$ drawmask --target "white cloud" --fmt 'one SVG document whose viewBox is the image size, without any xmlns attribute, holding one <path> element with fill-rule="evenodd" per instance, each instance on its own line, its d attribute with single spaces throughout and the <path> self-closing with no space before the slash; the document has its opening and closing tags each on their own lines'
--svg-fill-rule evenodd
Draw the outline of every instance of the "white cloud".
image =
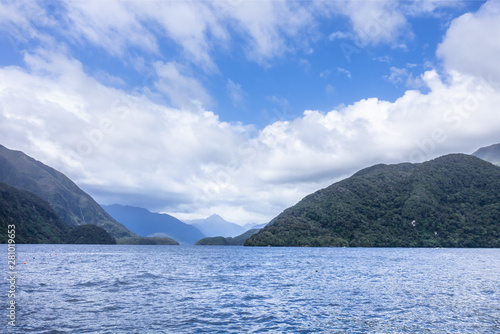
<svg viewBox="0 0 500 334">
<path fill-rule="evenodd" d="M 164 63 L 158 61 L 155 65 L 155 69 L 158 76 L 154 83 L 154 86 L 168 97 L 172 105 L 183 108 L 187 108 L 189 109 L 200 104 L 206 106 L 210 105 L 213 101 L 202 85 L 197 79 L 182 74 L 180 65 L 174 62 Z"/>
<path fill-rule="evenodd" d="M 445 67 L 449 70 L 456 70 L 468 74 L 486 77 L 492 75 L 495 81 L 500 81 L 500 40 L 498 37 L 498 31 L 500 31 L 500 2 L 496 1 L 488 1 L 475 13 L 467 13 L 456 19 L 452 22 L 442 42 L 439 46 L 436 54 L 443 59 Z"/>
<path fill-rule="evenodd" d="M 392 103 L 375 99 L 362 100 L 352 105 L 326 113 L 315 111 L 307 111 L 303 117 L 290 122 L 278 122 L 267 127 L 261 134 L 261 141 L 268 149 L 269 156 L 258 161 L 266 162 L 268 168 L 256 169 L 268 171 L 263 175 L 268 182 L 301 181 L 316 179 L 314 175 L 344 175 L 361 166 L 366 166 L 379 162 L 390 162 L 428 159 L 438 155 L 466 147 L 474 148 L 479 138 L 494 141 L 498 127 L 500 116 L 493 113 L 495 101 L 499 101 L 500 95 L 490 86 L 481 86 L 480 82 L 474 78 L 465 76 L 455 76 L 453 85 L 445 85 L 435 72 L 426 72 L 424 79 L 431 89 L 431 93 L 425 94 L 409 90 L 404 96 Z M 474 144 L 467 144 L 466 140 L 472 140 Z M 438 136 L 435 132 L 443 134 Z"/>
<path fill-rule="evenodd" d="M 411 26 L 408 21 L 408 17 L 425 16 L 441 16 L 439 9 L 449 7 L 459 7 L 464 5 L 459 1 L 438 1 L 430 0 L 405 2 L 389 0 L 378 0 L 376 1 L 339 1 L 325 2 L 321 9 L 331 14 L 340 14 L 348 17 L 351 23 L 352 31 L 343 32 L 339 31 L 334 32 L 329 35 L 329 40 L 332 41 L 339 39 L 352 39 L 357 47 L 373 46 L 381 44 L 389 44 L 394 48 L 398 48 L 408 51 L 407 45 L 400 41 L 412 40 L 414 37 Z"/>
<path fill-rule="evenodd" d="M 295 48 L 303 48 L 306 53 L 311 49 L 308 45 L 308 40 L 314 36 L 315 20 L 315 7 L 306 3 L 297 3 L 279 0 L 255 1 L 242 1 L 230 11 L 228 11 L 230 19 L 234 21 L 234 29 L 242 33 L 246 38 L 246 45 L 244 48 L 248 58 L 261 64 L 265 65 L 274 58 L 279 57 L 289 52 L 294 52 Z"/>
<path fill-rule="evenodd" d="M 64 5 L 67 12 L 68 24 L 69 27 L 63 27 L 73 39 L 80 42 L 84 39 L 89 42 L 103 48 L 109 53 L 113 55 L 122 56 L 127 48 L 131 46 L 141 48 L 149 52 L 158 52 L 158 47 L 156 39 L 152 33 L 143 25 L 139 18 L 129 6 L 133 6 L 134 2 L 121 2 L 114 0 L 108 1 L 88 1 L 84 2 L 76 1 L 65 1 Z"/>
<path fill-rule="evenodd" d="M 384 78 L 398 87 L 402 85 L 407 88 L 417 89 L 425 86 L 425 83 L 420 76 L 414 77 L 413 73 L 409 72 L 407 68 L 403 68 L 391 67 L 390 70 L 390 75 L 385 75 Z M 411 68 L 413 66 L 407 66 Z"/>
<path fill-rule="evenodd" d="M 404 15 L 398 7 L 397 2 L 381 0 L 383 1 L 339 1 L 331 2 L 334 10 L 349 17 L 351 21 L 353 30 L 359 40 L 359 45 L 376 45 L 380 43 L 394 43 L 398 37 L 409 33 L 409 29 L 408 24 Z M 342 35 L 335 35 L 334 38 L 345 37 Z"/>
<path fill-rule="evenodd" d="M 217 116 L 207 111 L 170 109 L 154 103 L 141 95 L 130 95 L 118 90 L 104 86 L 83 72 L 81 64 L 60 54 L 43 53 L 27 55 L 28 71 L 13 67 L 0 69 L 0 92 L 1 142 L 7 146 L 22 150 L 65 172 L 78 183 L 95 194 L 99 200 L 127 198 L 127 194 L 136 201 L 141 198 L 158 207 L 168 207 L 169 203 L 190 202 L 201 185 L 195 179 L 202 179 L 213 166 L 222 165 L 234 155 L 233 149 L 243 142 L 250 128 L 220 122 Z"/>
<path fill-rule="evenodd" d="M 244 41 L 244 48 L 248 58 L 261 64 L 266 64 L 272 59 L 294 51 L 296 47 L 302 48 L 307 52 L 312 49 L 307 45 L 315 26 L 314 16 L 317 15 L 314 6 L 283 1 L 270 0 L 255 2 L 243 1 L 230 5 L 224 1 L 213 2 L 195 1 L 155 1 L 151 2 L 110 0 L 106 1 L 89 1 L 83 2 L 67 0 L 61 4 L 64 8 L 66 20 L 58 23 L 61 28 L 60 33 L 67 36 L 73 42 L 83 44 L 88 42 L 102 48 L 111 55 L 123 58 L 128 48 L 138 48 L 152 55 L 160 56 L 162 39 L 167 37 L 182 47 L 186 59 L 208 71 L 218 71 L 217 67 L 212 58 L 214 50 L 230 49 L 232 40 Z M 21 4 L 16 6 L 17 9 L 22 8 Z"/>
<path fill-rule="evenodd" d="M 307 53 L 311 51 L 309 41 L 315 38 L 315 17 L 317 13 L 313 4 L 298 4 L 293 2 L 270 0 L 254 2 L 250 1 L 241 1 L 232 6 L 226 1 L 207 2 L 203 1 L 121 1 L 115 0 L 101 1 L 93 0 L 85 2 L 66 0 L 56 4 L 61 15 L 51 15 L 43 6 L 33 2 L 9 2 L 0 4 L 0 27 L 17 44 L 49 38 L 49 34 L 41 29 L 49 27 L 71 44 L 82 46 L 89 44 L 101 48 L 113 56 L 128 60 L 130 49 L 136 49 L 161 60 L 163 39 L 168 39 L 180 46 L 184 53 L 182 58 L 210 72 L 219 71 L 212 57 L 215 51 L 230 50 L 235 42 L 242 44 L 248 59 L 266 65 L 276 57 L 280 57 L 299 48 Z"/>
<path fill-rule="evenodd" d="M 221 19 L 220 13 L 217 9 L 217 6 L 212 6 L 210 2 L 196 1 L 192 2 L 182 1 L 157 1 L 150 2 L 146 5 L 142 2 L 132 2 L 134 7 L 133 10 L 144 22 L 143 26 L 148 26 L 151 22 L 161 27 L 165 35 L 170 38 L 183 47 L 188 59 L 194 63 L 210 70 L 215 70 L 216 66 L 211 57 L 212 48 L 216 46 L 222 48 L 229 38 L 229 33 L 225 24 Z"/>
<path fill-rule="evenodd" d="M 344 74 L 349 78 L 351 78 L 351 72 L 348 70 L 344 68 L 340 67 L 338 67 L 337 70 L 340 73 Z"/>
<path fill-rule="evenodd" d="M 390 75 L 388 76 L 384 76 L 384 78 L 397 85 L 403 83 L 408 76 L 408 70 L 405 68 L 401 68 L 391 67 L 390 70 Z"/>
<path fill-rule="evenodd" d="M 215 114 L 201 107 L 180 109 L 166 108 L 141 95 L 131 95 L 114 88 L 107 87 L 85 74 L 80 63 L 62 54 L 41 51 L 26 55 L 28 71 L 14 66 L 0 69 L 0 142 L 8 147 L 21 150 L 64 172 L 103 203 L 119 202 L 123 204 L 140 205 L 155 210 L 186 215 L 217 212 L 229 220 L 240 222 L 265 222 L 307 194 L 367 166 L 382 162 L 421 161 L 454 151 L 470 152 L 482 145 L 496 141 L 499 132 L 500 116 L 496 111 L 500 101 L 499 89 L 474 77 L 456 72 L 446 82 L 434 71 L 428 71 L 421 77 L 431 92 L 408 91 L 393 103 L 371 98 L 329 112 L 306 111 L 302 117 L 285 121 L 276 121 L 260 131 L 241 125 L 221 122 Z M 288 101 L 274 95 L 270 100 L 286 110 Z M 159 64 L 172 71 L 173 65 Z"/>
</svg>

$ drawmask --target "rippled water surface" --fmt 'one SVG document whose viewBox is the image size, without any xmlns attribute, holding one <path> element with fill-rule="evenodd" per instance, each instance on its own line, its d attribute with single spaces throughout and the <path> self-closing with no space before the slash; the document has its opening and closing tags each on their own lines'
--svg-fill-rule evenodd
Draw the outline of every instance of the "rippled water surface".
<svg viewBox="0 0 500 334">
<path fill-rule="evenodd" d="M 257 248 L 235 247 L 50 245 L 18 245 L 17 318 L 15 330 L 7 325 L 8 284 L 4 278 L 1 283 L 2 322 L 0 332 L 23 333 L 295 333 L 500 333 L 500 249 L 414 249 L 332 248 Z M 2 271 L 6 277 L 7 246 L 3 245 Z"/>
</svg>

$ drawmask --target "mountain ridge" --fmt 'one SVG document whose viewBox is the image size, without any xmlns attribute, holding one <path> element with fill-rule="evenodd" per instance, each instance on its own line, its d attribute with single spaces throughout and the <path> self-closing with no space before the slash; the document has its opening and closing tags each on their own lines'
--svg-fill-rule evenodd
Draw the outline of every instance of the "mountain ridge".
<svg viewBox="0 0 500 334">
<path fill-rule="evenodd" d="M 295 205 L 287 209 L 275 218 L 264 228 L 245 242 L 247 246 L 341 246 L 368 247 L 500 247 L 500 168 L 473 156 L 461 154 L 452 154 L 419 164 L 402 163 L 395 165 L 376 165 L 361 170 L 349 178 L 338 182 L 307 196 Z"/>
<path fill-rule="evenodd" d="M 195 227 L 185 223 L 170 215 L 166 214 L 154 213 L 144 208 L 117 204 L 111 205 L 102 205 L 101 207 L 116 220 L 123 224 L 132 231 L 138 235 L 145 237 L 162 235 L 170 238 L 182 244 L 194 244 L 196 241 L 205 237 L 205 235 Z"/>
<path fill-rule="evenodd" d="M 472 155 L 484 160 L 490 162 L 495 165 L 500 166 L 500 144 L 494 144 L 489 146 L 483 147 L 472 153 Z"/>
<path fill-rule="evenodd" d="M 205 246 L 243 246 L 246 240 L 255 234 L 258 233 L 259 229 L 251 229 L 238 236 L 234 237 L 224 237 L 220 236 L 214 237 L 208 237 L 197 241 L 194 245 Z"/>
<path fill-rule="evenodd" d="M 11 186 L 5 183 L 0 182 L 0 228 L 5 231 L 10 230 L 14 231 L 15 239 L 15 243 L 26 244 L 79 244 L 83 243 L 88 244 L 115 244 L 116 240 L 105 230 L 95 225 L 89 224 L 80 225 L 76 227 L 71 226 L 63 222 L 48 202 L 34 194 L 25 190 Z M 0 243 L 8 243 L 8 233 L 0 234 Z"/>
<path fill-rule="evenodd" d="M 246 227 L 227 221 L 218 214 L 212 214 L 211 216 L 201 219 L 187 220 L 183 221 L 188 224 L 196 227 L 205 234 L 206 237 L 235 237 L 241 234 L 246 232 L 248 230 Z"/>
<path fill-rule="evenodd" d="M 8 149 L 0 144 L 0 181 L 10 185 L 30 192 L 38 196 L 49 203 L 63 222 L 74 227 L 86 224 L 92 224 L 103 228 L 113 236 L 117 238 L 126 237 L 136 237 L 136 235 L 130 231 L 124 226 L 116 221 L 99 206 L 92 197 L 79 188 L 75 183 L 62 173 L 38 161 L 22 152 Z"/>
</svg>

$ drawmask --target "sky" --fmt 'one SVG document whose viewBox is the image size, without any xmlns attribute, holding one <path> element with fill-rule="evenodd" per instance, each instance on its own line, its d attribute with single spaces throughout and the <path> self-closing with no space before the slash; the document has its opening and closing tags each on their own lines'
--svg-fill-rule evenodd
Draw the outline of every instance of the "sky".
<svg viewBox="0 0 500 334">
<path fill-rule="evenodd" d="M 283 1 L 277 0 L 151 1 L 29 1 L 1 0 L 0 5 L 0 144 L 21 151 L 64 173 L 99 203 L 132 205 L 170 214 L 180 219 L 195 219 L 217 214 L 237 224 L 266 223 L 305 196 L 349 176 L 363 168 L 379 163 L 422 162 L 450 153 L 471 153 L 481 147 L 500 142 L 500 1 L 383 1 Z"/>
</svg>

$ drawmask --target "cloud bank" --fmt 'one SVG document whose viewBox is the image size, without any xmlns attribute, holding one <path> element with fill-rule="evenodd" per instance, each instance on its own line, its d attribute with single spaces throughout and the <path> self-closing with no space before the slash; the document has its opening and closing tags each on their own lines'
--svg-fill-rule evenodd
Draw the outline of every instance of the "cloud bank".
<svg viewBox="0 0 500 334">
<path fill-rule="evenodd" d="M 53 40 L 50 48 L 41 46 L 24 52 L 23 66 L 0 67 L 0 142 L 10 148 L 18 149 L 64 172 L 103 204 L 117 203 L 143 206 L 156 211 L 168 212 L 180 218 L 192 218 L 217 213 L 234 222 L 266 222 L 311 192 L 375 163 L 419 162 L 452 152 L 470 153 L 479 147 L 499 141 L 500 125 L 500 75 L 499 44 L 492 33 L 500 21 L 499 3 L 488 2 L 476 13 L 465 14 L 452 22 L 437 51 L 446 70 L 427 70 L 418 78 L 428 91 L 408 90 L 394 102 L 370 98 L 330 110 L 305 110 L 302 116 L 288 121 L 276 121 L 261 129 L 246 124 L 222 122 L 210 108 L 211 97 L 197 79 L 191 76 L 185 66 L 174 61 L 154 62 L 154 86 L 173 103 L 168 106 L 144 90 L 132 91 L 105 85 L 88 73 L 83 64 L 69 53 L 64 46 Z M 262 65 L 294 48 L 282 35 L 297 36 L 324 3 L 317 3 L 305 8 L 278 1 L 265 2 L 267 17 L 259 16 L 256 9 L 247 4 L 227 9 L 221 3 L 195 2 L 190 5 L 178 4 L 169 12 L 152 7 L 142 8 L 135 2 L 106 1 L 105 5 L 94 3 L 88 6 L 78 2 L 66 2 L 67 17 L 72 23 L 68 38 L 104 46 L 112 54 L 121 55 L 131 46 L 154 53 L 159 51 L 159 40 L 145 24 L 145 20 L 156 22 L 155 28 L 177 41 L 191 61 L 207 71 L 217 71 L 217 66 L 211 56 L 211 49 L 230 38 L 226 27 L 233 26 L 242 31 L 249 58 Z M 398 36 L 409 31 L 400 8 L 390 10 L 385 33 L 373 39 L 373 43 L 396 42 Z M 362 32 L 355 27 L 363 23 L 365 13 L 354 13 L 353 4 L 338 4 L 333 10 L 345 12 L 352 20 L 354 34 Z M 226 88 L 237 104 L 246 96 L 240 85 L 228 80 Z M 119 20 L 111 22 L 104 19 L 109 12 L 120 13 Z M 5 24 L 19 27 L 21 13 Z M 27 32 L 34 23 L 26 19 L 21 28 Z M 196 25 L 178 24 L 179 16 Z M 385 2 L 376 2 L 375 6 L 385 6 Z M 293 23 L 285 23 L 288 14 Z"/>
</svg>

